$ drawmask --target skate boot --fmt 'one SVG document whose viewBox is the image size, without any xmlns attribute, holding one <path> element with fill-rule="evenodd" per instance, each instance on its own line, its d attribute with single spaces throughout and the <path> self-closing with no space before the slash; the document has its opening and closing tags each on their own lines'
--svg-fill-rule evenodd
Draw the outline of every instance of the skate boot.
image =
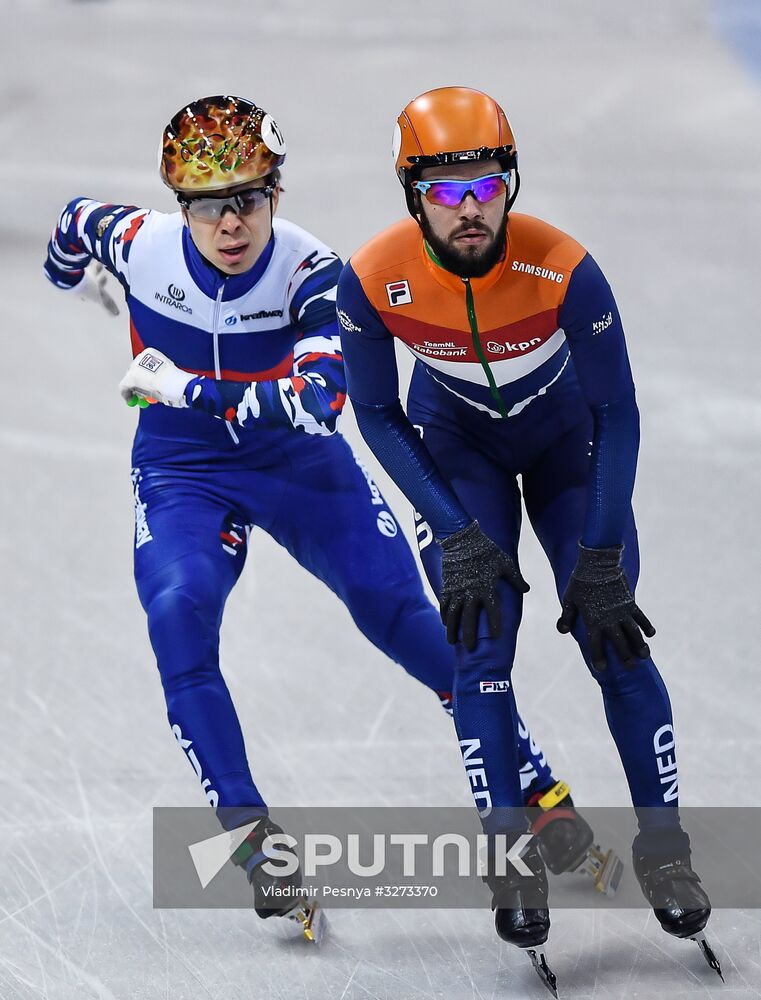
<svg viewBox="0 0 761 1000">
<path fill-rule="evenodd" d="M 707 895 L 701 886 L 699 877 L 692 868 L 689 837 L 681 828 L 649 834 L 640 832 L 635 839 L 632 850 L 633 867 L 642 890 L 662 928 L 675 937 L 696 941 L 708 965 L 723 979 L 721 966 L 703 932 L 711 913 L 711 905 Z"/>
<path fill-rule="evenodd" d="M 575 808 L 568 785 L 563 782 L 558 782 L 549 789 L 533 794 L 527 803 L 528 807 L 542 811 L 532 819 L 531 829 L 537 838 L 540 853 L 548 869 L 555 875 L 567 872 L 581 873 L 592 877 L 596 889 L 609 896 L 615 895 L 623 872 L 623 863 L 612 850 L 603 852 L 595 841 L 591 827 Z"/>
<path fill-rule="evenodd" d="M 508 860 L 505 875 L 494 874 L 494 844 L 490 842 L 490 874 L 485 878 L 492 892 L 492 908 L 495 912 L 495 927 L 501 939 L 527 952 L 538 975 L 548 990 L 557 998 L 557 980 L 547 962 L 543 946 L 548 938 L 550 926 L 550 915 L 547 907 L 548 891 L 546 870 L 534 839 L 516 860 Z M 512 833 L 507 835 L 506 847 L 508 858 L 511 849 L 522 834 Z M 530 871 L 530 876 L 519 869 L 525 865 Z"/>
<path fill-rule="evenodd" d="M 265 815 L 232 855 L 233 863 L 245 869 L 254 893 L 254 906 L 256 914 L 263 920 L 273 916 L 285 917 L 297 923 L 307 940 L 319 944 L 327 928 L 324 915 L 316 900 L 309 898 L 301 891 L 302 881 L 297 855 L 289 845 L 281 840 L 284 830 Z M 292 861 L 278 858 L 271 858 L 264 852 L 265 840 L 271 837 L 279 853 L 289 853 L 297 866 L 294 871 Z"/>
</svg>

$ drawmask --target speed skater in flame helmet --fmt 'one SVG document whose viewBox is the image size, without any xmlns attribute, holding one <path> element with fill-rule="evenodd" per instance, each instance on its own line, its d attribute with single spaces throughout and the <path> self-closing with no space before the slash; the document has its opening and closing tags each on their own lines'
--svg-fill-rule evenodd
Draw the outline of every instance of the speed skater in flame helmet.
<svg viewBox="0 0 761 1000">
<path fill-rule="evenodd" d="M 514 135 L 504 111 L 494 99 L 479 91 L 463 87 L 445 87 L 429 91 L 413 99 L 399 115 L 394 131 L 393 152 L 396 173 L 404 188 L 408 210 L 417 221 L 420 211 L 417 194 L 411 186 L 425 167 L 496 159 L 504 172 L 514 172 L 515 182 L 506 204 L 506 216 L 517 195 L 520 183 L 517 165 L 517 153 Z"/>
<path fill-rule="evenodd" d="M 178 194 L 189 195 L 210 193 L 254 181 L 273 173 L 285 160 L 286 146 L 281 132 L 271 115 L 250 101 L 235 96 L 212 96 L 195 100 L 178 111 L 164 129 L 159 154 L 160 173 L 165 184 Z"/>
</svg>

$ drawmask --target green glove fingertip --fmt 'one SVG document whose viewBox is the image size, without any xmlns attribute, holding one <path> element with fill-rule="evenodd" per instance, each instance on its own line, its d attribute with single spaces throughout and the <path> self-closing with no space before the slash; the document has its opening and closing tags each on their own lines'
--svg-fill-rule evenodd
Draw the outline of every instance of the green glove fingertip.
<svg viewBox="0 0 761 1000">
<path fill-rule="evenodd" d="M 138 397 L 134 395 L 129 398 L 126 402 L 129 407 L 134 407 L 138 402 Z"/>
</svg>

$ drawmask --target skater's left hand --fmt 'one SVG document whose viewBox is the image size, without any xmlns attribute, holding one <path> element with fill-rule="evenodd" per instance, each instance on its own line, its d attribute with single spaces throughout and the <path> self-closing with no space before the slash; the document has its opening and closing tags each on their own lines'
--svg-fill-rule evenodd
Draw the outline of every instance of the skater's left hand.
<svg viewBox="0 0 761 1000">
<path fill-rule="evenodd" d="M 185 390 L 193 375 L 176 367 L 168 357 L 156 349 L 147 348 L 134 358 L 119 386 L 120 393 L 129 405 L 144 404 L 140 401 L 159 402 L 171 407 L 186 408 Z"/>
<path fill-rule="evenodd" d="M 119 307 L 109 292 L 108 283 L 108 273 L 100 261 L 91 260 L 85 269 L 82 278 L 75 287 L 76 292 L 83 301 L 90 301 L 99 305 L 110 315 L 114 317 L 119 315 Z"/>
<path fill-rule="evenodd" d="M 562 601 L 562 614 L 557 623 L 558 631 L 565 634 L 571 631 L 580 612 L 589 636 L 592 664 L 596 670 L 603 670 L 608 666 L 603 644 L 605 637 L 610 641 L 626 667 L 635 667 L 635 658 L 644 659 L 650 657 L 650 650 L 643 638 L 642 631 L 649 638 L 655 635 L 655 629 L 636 604 L 621 564 L 622 546 L 603 549 L 590 549 L 579 543 L 579 557 Z"/>
</svg>

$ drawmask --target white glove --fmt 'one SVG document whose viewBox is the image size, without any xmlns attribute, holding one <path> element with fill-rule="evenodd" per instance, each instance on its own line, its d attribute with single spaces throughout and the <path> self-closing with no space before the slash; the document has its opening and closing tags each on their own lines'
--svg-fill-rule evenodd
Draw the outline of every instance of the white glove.
<svg viewBox="0 0 761 1000">
<path fill-rule="evenodd" d="M 117 304 L 109 293 L 106 287 L 108 277 L 108 273 L 102 264 L 98 261 L 92 260 L 85 269 L 83 277 L 75 289 L 83 301 L 92 301 L 101 306 L 112 316 L 118 316 L 120 311 Z"/>
<path fill-rule="evenodd" d="M 147 348 L 134 358 L 119 386 L 121 396 L 130 406 L 142 399 L 151 402 L 159 402 L 171 407 L 183 408 L 187 406 L 184 394 L 185 388 L 195 376 L 179 368 L 164 354 L 154 348 Z"/>
</svg>

